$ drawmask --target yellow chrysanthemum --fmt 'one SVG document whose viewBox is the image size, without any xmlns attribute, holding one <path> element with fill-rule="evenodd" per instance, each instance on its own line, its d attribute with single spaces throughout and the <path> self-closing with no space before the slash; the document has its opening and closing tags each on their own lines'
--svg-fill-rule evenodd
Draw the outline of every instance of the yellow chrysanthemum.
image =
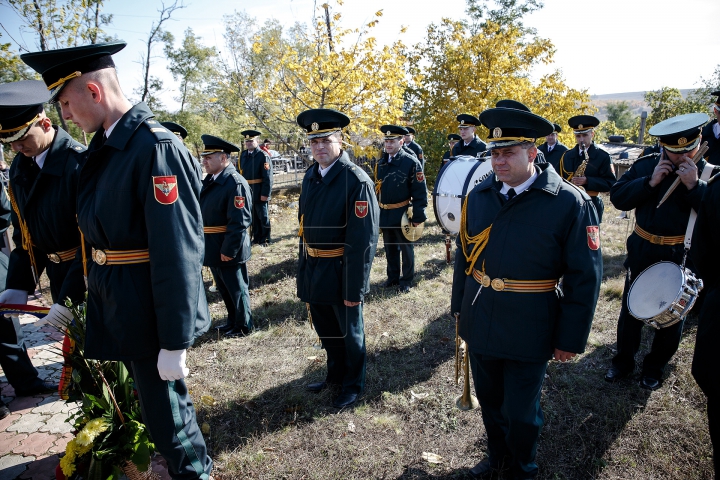
<svg viewBox="0 0 720 480">
<path fill-rule="evenodd" d="M 75 443 L 73 439 L 71 442 L 69 442 L 66 448 L 66 454 L 60 461 L 60 466 L 63 473 L 66 477 L 70 477 L 74 472 L 76 468 L 74 464 L 75 456 Z"/>
<path fill-rule="evenodd" d="M 110 424 L 102 418 L 95 418 L 97 419 L 90 420 L 76 438 L 78 445 L 83 446 L 93 445 L 92 444 L 98 435 L 109 428 Z"/>
</svg>

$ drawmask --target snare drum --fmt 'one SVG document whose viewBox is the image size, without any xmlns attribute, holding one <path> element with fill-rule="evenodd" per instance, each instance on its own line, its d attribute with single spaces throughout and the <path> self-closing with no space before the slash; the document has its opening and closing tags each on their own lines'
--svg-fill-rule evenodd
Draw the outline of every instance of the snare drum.
<svg viewBox="0 0 720 480">
<path fill-rule="evenodd" d="M 673 262 L 663 261 L 654 264 L 643 271 L 631 285 L 627 298 L 628 308 L 632 316 L 657 329 L 671 326 L 682 320 L 690 311 L 703 287 L 703 281 L 697 278 L 689 269 L 683 268 Z"/>
<path fill-rule="evenodd" d="M 442 167 L 436 180 L 433 195 L 435 215 L 440 226 L 449 233 L 454 234 L 459 233 L 462 205 L 465 196 L 478 184 L 493 173 L 490 161 L 478 161 L 477 157 L 463 156 L 458 156 L 455 160 L 451 161 Z"/>
</svg>

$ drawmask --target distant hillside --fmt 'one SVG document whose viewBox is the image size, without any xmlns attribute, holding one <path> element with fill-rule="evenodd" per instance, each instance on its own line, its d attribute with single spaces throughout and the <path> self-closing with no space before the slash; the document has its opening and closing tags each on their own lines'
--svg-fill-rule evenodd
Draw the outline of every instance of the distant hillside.
<svg viewBox="0 0 720 480">
<path fill-rule="evenodd" d="M 628 103 L 635 114 L 639 115 L 641 111 L 645 110 L 649 112 L 649 108 L 647 104 L 644 100 L 645 91 L 640 91 L 636 92 L 630 92 L 616 93 L 597 95 L 591 95 L 591 103 L 599 109 L 598 113 L 595 115 L 602 121 L 607 120 L 606 104 L 613 102 L 619 102 L 624 101 Z M 694 89 L 679 89 L 684 98 Z"/>
</svg>

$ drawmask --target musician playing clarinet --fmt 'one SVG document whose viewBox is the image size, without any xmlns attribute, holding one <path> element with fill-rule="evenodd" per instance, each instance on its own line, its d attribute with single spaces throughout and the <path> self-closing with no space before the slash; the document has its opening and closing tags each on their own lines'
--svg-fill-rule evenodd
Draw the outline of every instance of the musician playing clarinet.
<svg viewBox="0 0 720 480">
<path fill-rule="evenodd" d="M 584 189 L 591 198 L 598 214 L 599 221 L 602 222 L 604 203 L 598 193 L 609 192 L 616 180 L 615 171 L 609 154 L 594 144 L 595 128 L 601 123 L 595 116 L 579 115 L 569 119 L 568 124 L 574 131 L 576 142 L 576 146 L 565 152 L 560 159 L 558 172 L 563 178 Z"/>
<path fill-rule="evenodd" d="M 610 200 L 618 210 L 636 210 L 636 224 L 633 232 L 627 240 L 627 257 L 624 263 L 627 272 L 617 330 L 617 352 L 605 376 L 606 381 L 615 382 L 631 375 L 635 368 L 635 357 L 639 349 L 643 322 L 633 317 L 628 308 L 628 293 L 633 281 L 647 268 L 660 261 L 668 261 L 681 265 L 685 254 L 684 241 L 691 209 L 698 210 L 707 185 L 701 177 L 707 165 L 702 158 L 696 165 L 692 160 L 701 145 L 701 128 L 708 120 L 708 115 L 701 113 L 693 113 L 670 118 L 653 126 L 648 133 L 658 138 L 663 151 L 639 158 L 611 189 Z M 685 319 L 677 323 L 655 331 L 651 351 L 644 357 L 640 377 L 640 387 L 650 390 L 655 390 L 661 387 L 666 366 L 678 348 Z M 678 177 L 681 183 L 658 208 L 660 201 Z M 694 271 L 691 261 L 687 261 L 686 266 Z"/>
</svg>

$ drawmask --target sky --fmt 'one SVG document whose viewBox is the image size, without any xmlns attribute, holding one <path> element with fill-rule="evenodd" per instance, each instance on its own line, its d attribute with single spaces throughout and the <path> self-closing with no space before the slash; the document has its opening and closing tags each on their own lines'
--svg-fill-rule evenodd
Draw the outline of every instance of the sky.
<svg viewBox="0 0 720 480">
<path fill-rule="evenodd" d="M 680 88 L 696 88 L 701 78 L 709 78 L 720 63 L 720 0 L 592 0 L 581 2 L 574 0 L 545 0 L 544 8 L 529 15 L 524 23 L 536 29 L 539 36 L 550 39 L 556 48 L 553 64 L 538 68 L 533 74 L 538 77 L 558 68 L 569 86 L 594 94 L 603 94 L 655 90 L 665 86 Z M 331 12 L 341 11 L 343 27 L 357 27 L 374 19 L 376 10 L 384 10 L 379 25 L 372 31 L 379 44 L 391 44 L 399 38 L 408 46 L 423 41 L 427 25 L 444 17 L 459 19 L 464 16 L 465 0 L 417 0 L 410 2 L 388 2 L 384 0 L 344 0 L 342 8 L 331 2 Z M 191 27 L 206 45 L 224 49 L 223 15 L 243 10 L 262 23 L 273 17 L 288 27 L 298 21 L 308 23 L 312 20 L 316 2 L 309 0 L 266 0 L 262 2 L 243 0 L 185 0 L 186 8 L 176 11 L 172 21 L 166 22 L 167 30 L 173 33 L 179 46 L 186 29 Z M 144 41 L 161 5 L 160 0 L 105 0 L 105 13 L 115 13 L 113 24 L 105 30 L 128 42 L 128 47 L 114 56 L 123 89 L 129 93 L 141 83 L 140 53 L 144 48 Z M 165 90 L 160 97 L 169 110 L 177 108 L 174 98 L 177 85 L 167 71 L 162 47 L 157 45 L 150 72 L 164 80 Z M 18 16 L 3 3 L 0 7 L 0 24 L 16 39 L 32 50 L 37 49 L 32 34 L 21 32 Z M 11 41 L 3 30 L 2 42 Z M 401 26 L 408 27 L 404 34 L 399 33 Z"/>
</svg>

